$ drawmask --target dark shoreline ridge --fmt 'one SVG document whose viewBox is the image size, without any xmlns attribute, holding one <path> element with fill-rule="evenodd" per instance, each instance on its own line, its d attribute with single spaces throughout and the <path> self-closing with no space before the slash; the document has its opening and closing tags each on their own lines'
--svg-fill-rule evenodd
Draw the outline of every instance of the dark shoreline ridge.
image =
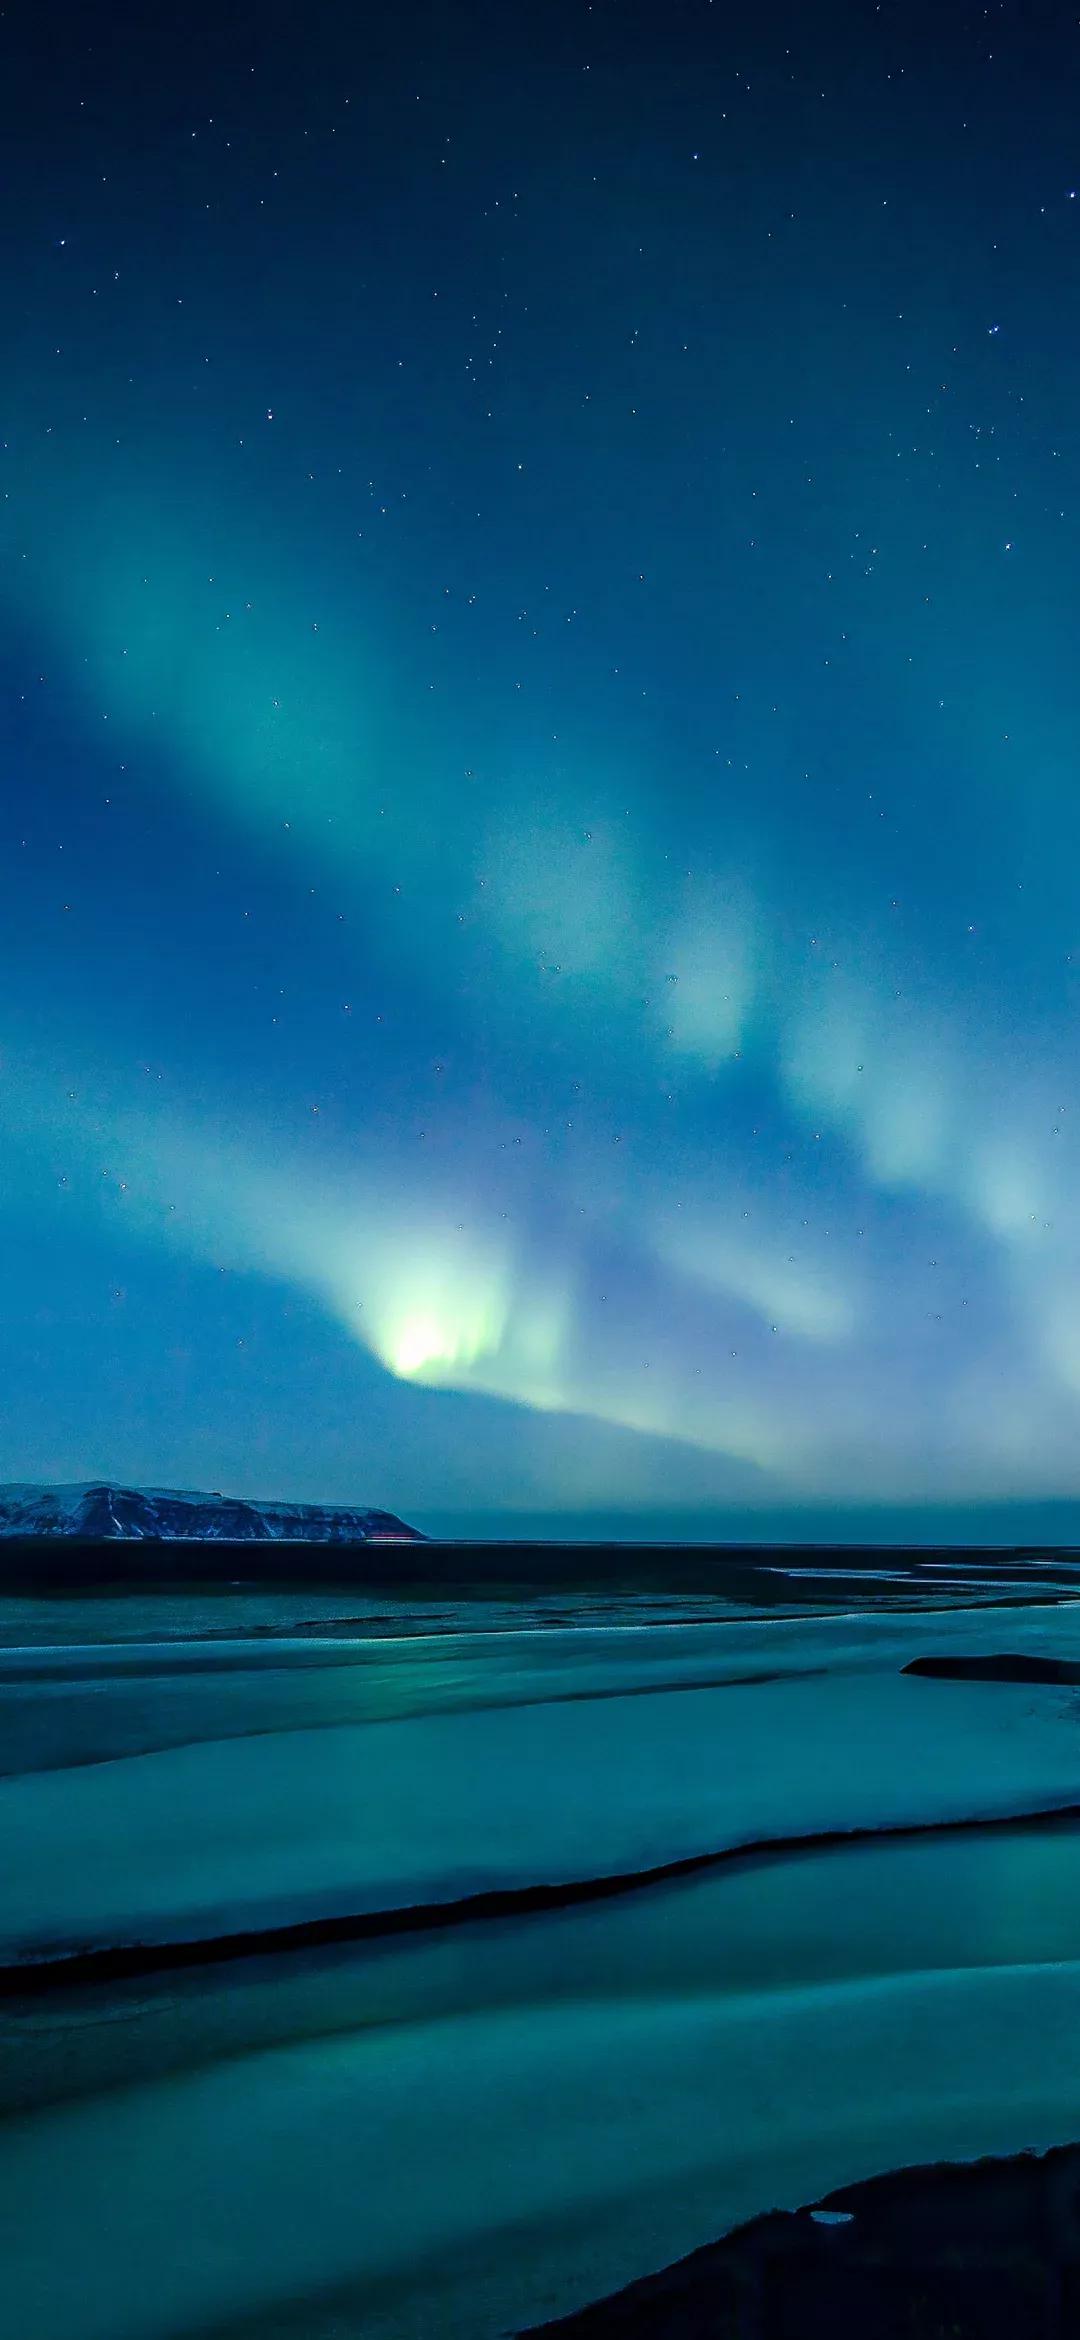
<svg viewBox="0 0 1080 2340">
<path fill-rule="evenodd" d="M 836 1599 L 866 1592 L 876 1570 L 888 1569 L 890 1605 L 913 1592 L 946 1598 L 951 1590 L 948 1569 L 995 1579 L 1033 1562 L 1053 1568 L 1054 1583 L 1043 1590 L 1033 1569 L 1029 1588 L 1015 1596 L 1022 1605 L 1060 1598 L 1063 1577 L 1080 1592 L 1080 1551 L 1074 1548 L 878 1545 L 477 1541 L 429 1539 L 387 1514 L 371 1514 L 380 1527 L 368 1536 L 85 1536 L 76 1534 L 0 1535 L 0 1593 L 89 1595 L 133 1591 L 204 1591 L 284 1586 L 432 1595 L 496 1590 L 504 1596 L 556 1590 L 711 1594 L 730 1600 L 759 1600 L 771 1576 L 776 1600 L 815 1599 L 807 1587 L 820 1569 Z"/>
<path fill-rule="evenodd" d="M 1080 2324 L 1080 2144 L 1044 2152 L 906 2169 L 833 2192 L 811 2210 L 769 2213 L 678 2262 L 566 2317 L 531 2328 L 517 2340 L 760 2340 L 939 2340 L 1075 2340 Z"/>
</svg>

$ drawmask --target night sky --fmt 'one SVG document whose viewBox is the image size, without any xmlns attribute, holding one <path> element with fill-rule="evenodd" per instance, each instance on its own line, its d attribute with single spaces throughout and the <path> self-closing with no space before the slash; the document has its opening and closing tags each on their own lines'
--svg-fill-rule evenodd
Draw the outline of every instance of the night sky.
<svg viewBox="0 0 1080 2340">
<path fill-rule="evenodd" d="M 1080 39 L 1074 9 L 960 6 L 491 5 L 54 6 L 11 0 L 0 20 L 2 991 L 0 995 L 0 1479 L 123 1480 L 387 1505 L 426 1526 L 621 1522 L 629 1533 L 876 1504 L 971 1519 L 980 1505 L 1080 1496 L 1080 362 Z"/>
</svg>

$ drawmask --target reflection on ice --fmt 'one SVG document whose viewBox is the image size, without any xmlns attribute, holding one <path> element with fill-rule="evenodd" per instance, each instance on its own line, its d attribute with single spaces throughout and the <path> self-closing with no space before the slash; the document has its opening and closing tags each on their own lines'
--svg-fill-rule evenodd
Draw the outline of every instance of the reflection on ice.
<svg viewBox="0 0 1080 2340">
<path fill-rule="evenodd" d="M 1019 1816 L 1080 1805 L 1080 1729 L 1075 1690 L 1050 1683 L 927 1680 L 900 1670 L 922 1656 L 1080 1659 L 1080 1607 L 772 1618 L 643 1630 L 459 1634 L 420 1645 L 293 1640 L 9 1651 L 2 1656 L 6 1774 L 0 1785 L 7 1997 L 0 2036 L 0 2249 L 19 2340 L 456 2340 L 486 2340 L 562 2312 L 674 2259 L 765 2207 L 805 2202 L 898 2163 L 1066 2142 L 1080 2127 L 1072 2058 L 1061 2051 L 1080 2023 L 1080 1865 L 1075 1822 Z M 95 1942 L 174 1941 L 333 1910 L 380 1912 L 507 1886 L 574 1885 L 752 1841 L 931 1824 L 929 1834 L 766 1852 L 604 1902 L 140 1980 L 19 1997 L 10 1962 Z"/>
</svg>

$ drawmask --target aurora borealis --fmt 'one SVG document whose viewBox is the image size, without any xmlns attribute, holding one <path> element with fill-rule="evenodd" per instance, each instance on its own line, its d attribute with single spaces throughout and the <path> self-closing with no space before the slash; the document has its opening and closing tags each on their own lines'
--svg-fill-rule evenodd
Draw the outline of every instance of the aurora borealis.
<svg viewBox="0 0 1080 2340">
<path fill-rule="evenodd" d="M 604 1517 L 664 1524 L 859 1504 L 929 1509 L 1080 1496 L 1078 580 L 1080 283 L 1075 21 L 999 8 L 765 7 L 747 23 L 716 5 L 360 8 L 78 12 L 17 1 L 0 22 L 5 359 L 0 389 L 4 983 L 0 1049 L 2 1479 L 94 1477 L 385 1505 L 423 1524 Z"/>
</svg>

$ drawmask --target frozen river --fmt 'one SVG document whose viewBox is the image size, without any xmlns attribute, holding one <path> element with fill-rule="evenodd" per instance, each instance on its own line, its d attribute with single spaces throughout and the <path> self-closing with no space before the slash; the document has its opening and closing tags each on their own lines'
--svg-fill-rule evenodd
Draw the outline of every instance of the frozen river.
<svg viewBox="0 0 1080 2340">
<path fill-rule="evenodd" d="M 0 2037 L 0 2244 L 11 2327 L 24 2340 L 157 2340 L 197 2334 L 266 2340 L 491 2340 L 582 2304 L 697 2247 L 764 2209 L 797 2204 L 901 2164 L 1054 2145 L 1080 2135 L 1080 1662 L 1080 1603 L 713 1616 L 663 1624 L 651 1613 L 515 1630 L 511 1619 L 403 1634 L 320 1631 L 83 1639 L 29 1630 L 24 1603 L 0 1659 Z M 923 1660 L 1020 1660 L 1025 1680 L 931 1679 L 903 1669 Z"/>
</svg>

